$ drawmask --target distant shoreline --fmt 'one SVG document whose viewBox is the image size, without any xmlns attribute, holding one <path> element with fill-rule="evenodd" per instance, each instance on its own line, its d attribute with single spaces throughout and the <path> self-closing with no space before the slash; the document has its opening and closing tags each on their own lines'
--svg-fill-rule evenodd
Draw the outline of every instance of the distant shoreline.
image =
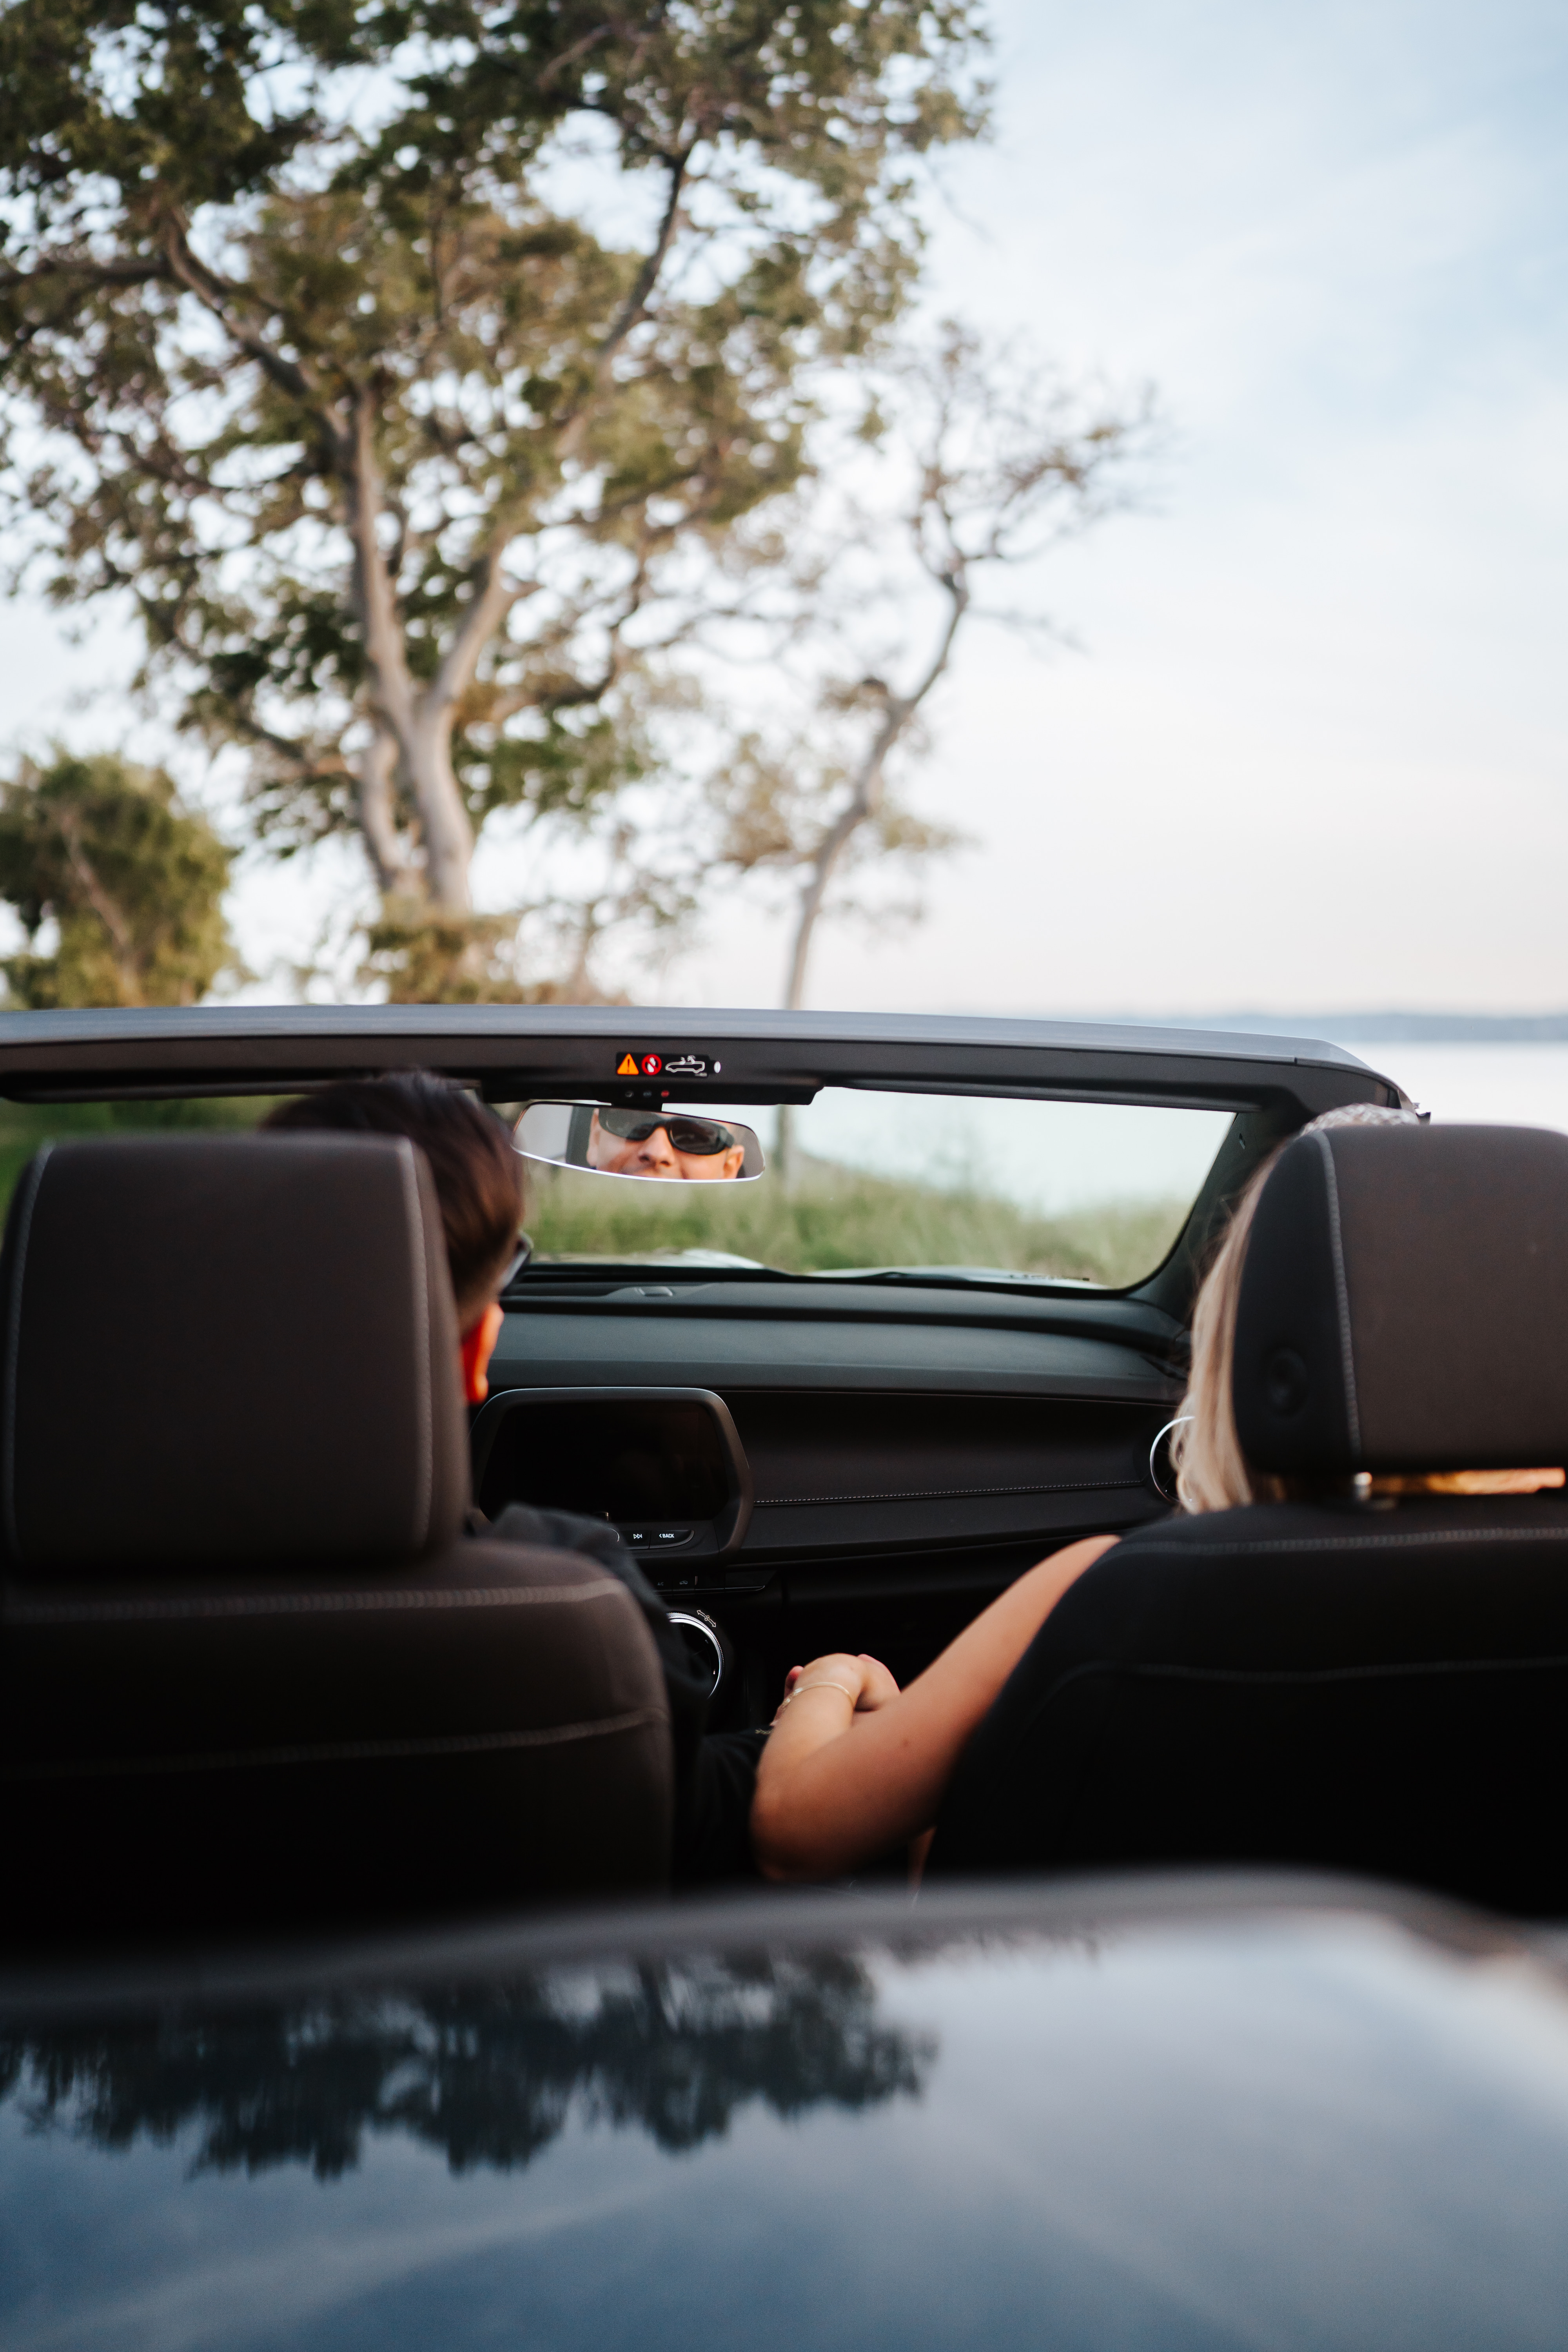
<svg viewBox="0 0 1568 2352">
<path fill-rule="evenodd" d="M 1361 1011 L 1332 1013 L 1231 1012 L 1221 1013 L 1189 1014 L 1127 1013 L 1099 1016 L 1118 1024 L 1313 1037 L 1347 1046 L 1362 1044 L 1469 1044 L 1483 1045 L 1568 1043 L 1568 1011 L 1531 1014 L 1497 1014 Z"/>
</svg>

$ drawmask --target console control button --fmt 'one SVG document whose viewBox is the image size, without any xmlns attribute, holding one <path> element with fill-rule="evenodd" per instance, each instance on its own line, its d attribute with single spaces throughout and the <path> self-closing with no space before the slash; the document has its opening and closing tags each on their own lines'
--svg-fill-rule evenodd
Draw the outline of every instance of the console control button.
<svg viewBox="0 0 1568 2352">
<path fill-rule="evenodd" d="M 651 1551 L 672 1549 L 689 1543 L 693 1538 L 694 1529 L 689 1526 L 656 1526 L 631 1528 L 622 1527 L 619 1531 L 623 1542 L 631 1547 Z"/>
</svg>

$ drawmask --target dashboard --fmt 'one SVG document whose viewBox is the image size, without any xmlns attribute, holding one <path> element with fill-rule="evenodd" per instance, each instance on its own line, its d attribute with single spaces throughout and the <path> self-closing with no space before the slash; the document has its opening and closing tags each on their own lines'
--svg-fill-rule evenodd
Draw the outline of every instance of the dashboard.
<svg viewBox="0 0 1568 2352">
<path fill-rule="evenodd" d="M 491 1398 L 476 1424 L 476 1494 L 491 1517 L 515 1498 L 608 1518 L 668 1597 L 701 1604 L 744 1648 L 868 1647 L 908 1673 L 1034 1559 L 1082 1534 L 1131 1528 L 1169 1508 L 1150 1474 L 1151 1449 L 1181 1396 L 1183 1331 L 1172 1319 L 1138 1302 L 965 1296 L 934 1287 L 874 1295 L 846 1284 L 787 1287 L 729 1281 L 534 1286 L 527 1311 L 509 1312 L 491 1367 Z"/>
</svg>

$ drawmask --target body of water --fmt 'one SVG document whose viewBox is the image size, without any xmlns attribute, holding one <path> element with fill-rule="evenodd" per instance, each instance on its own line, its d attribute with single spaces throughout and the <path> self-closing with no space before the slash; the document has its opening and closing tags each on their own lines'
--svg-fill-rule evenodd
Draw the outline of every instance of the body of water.
<svg viewBox="0 0 1568 2352">
<path fill-rule="evenodd" d="M 1226 1114 L 1136 1107 L 922 1096 L 826 1088 L 808 1106 L 792 1112 L 795 1148 L 821 1161 L 950 1192 L 981 1192 L 1030 1214 L 1053 1216 L 1110 1203 L 1166 1202 L 1184 1209 L 1196 1193 L 1229 1123 Z M 1396 1084 L 1436 1121 L 1535 1125 L 1568 1131 L 1568 1042 L 1443 1042 L 1357 1039 L 1345 1049 Z M 774 1124 L 763 1118 L 763 1142 L 771 1157 L 777 1148 Z"/>
<path fill-rule="evenodd" d="M 1430 1112 L 1434 1120 L 1540 1126 L 1568 1131 L 1568 1043 L 1372 1043 L 1359 1040 L 1346 1049 L 1398 1084 L 1420 1108 Z"/>
</svg>

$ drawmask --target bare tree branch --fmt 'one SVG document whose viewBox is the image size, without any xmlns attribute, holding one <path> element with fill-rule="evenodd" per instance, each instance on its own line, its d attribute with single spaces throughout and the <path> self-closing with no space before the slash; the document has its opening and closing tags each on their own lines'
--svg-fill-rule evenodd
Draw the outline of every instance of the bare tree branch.
<svg viewBox="0 0 1568 2352">
<path fill-rule="evenodd" d="M 239 349 L 254 360 L 282 392 L 310 412 L 336 442 L 342 442 L 342 429 L 331 406 L 302 368 L 274 350 L 260 334 L 234 315 L 243 293 L 199 260 L 178 222 L 171 220 L 164 230 L 164 244 L 169 275 L 194 295 L 221 325 Z"/>
<path fill-rule="evenodd" d="M 561 457 L 570 459 L 578 453 L 587 428 L 593 404 L 607 381 L 616 354 L 647 311 L 647 306 L 671 246 L 679 221 L 681 197 L 695 141 L 665 162 L 668 176 L 667 199 L 657 236 L 621 309 L 599 345 L 587 390 L 565 420 L 557 440 Z"/>
<path fill-rule="evenodd" d="M 510 582 L 496 557 L 488 553 L 476 568 L 471 599 L 463 621 L 454 634 L 434 679 L 421 700 L 433 711 L 448 714 L 472 682 L 481 655 L 517 603 L 539 592 L 537 583 Z"/>
<path fill-rule="evenodd" d="M 16 290 L 68 278 L 89 287 L 129 287 L 169 279 L 173 273 L 163 259 L 140 259 L 125 257 L 100 259 L 90 256 L 61 253 L 45 257 L 26 270 L 0 263 L 0 289 Z"/>
<path fill-rule="evenodd" d="M 848 797 L 813 858 L 803 890 L 791 952 L 784 1001 L 785 1010 L 799 1010 L 804 1003 L 809 953 L 826 891 L 853 835 L 879 812 L 884 799 L 888 759 L 910 728 L 919 709 L 949 667 L 958 633 L 969 604 L 969 591 L 962 574 L 952 574 L 943 583 L 952 603 L 946 624 L 925 673 L 907 697 L 887 697 L 885 716 L 857 773 Z"/>
<path fill-rule="evenodd" d="M 874 828 L 891 855 L 927 853 L 943 838 L 901 814 L 889 800 L 889 763 L 919 748 L 922 709 L 952 667 L 960 636 L 975 616 L 1062 635 L 1040 614 L 1016 611 L 997 616 L 975 598 L 976 574 L 1000 565 L 1017 567 L 1131 499 L 1121 468 L 1141 446 L 1152 415 L 1148 396 L 1128 406 L 1084 398 L 1005 351 L 987 352 L 972 333 L 949 322 L 931 348 L 899 365 L 889 396 L 901 420 L 888 462 L 907 461 L 912 478 L 896 527 L 849 506 L 837 560 L 840 566 L 896 534 L 947 607 L 932 653 L 903 691 L 867 675 L 851 688 L 826 677 L 817 687 L 817 717 L 782 755 L 753 740 L 716 781 L 728 798 L 728 857 L 740 869 L 795 870 L 802 876 L 787 963 L 784 1004 L 793 1011 L 805 1003 L 812 949 L 835 881 Z M 818 640 L 841 652 L 844 635 L 864 637 L 868 600 L 862 580 L 856 611 L 824 594 L 820 567 L 805 595 Z M 836 747 L 874 711 L 869 740 L 855 751 Z"/>
</svg>

